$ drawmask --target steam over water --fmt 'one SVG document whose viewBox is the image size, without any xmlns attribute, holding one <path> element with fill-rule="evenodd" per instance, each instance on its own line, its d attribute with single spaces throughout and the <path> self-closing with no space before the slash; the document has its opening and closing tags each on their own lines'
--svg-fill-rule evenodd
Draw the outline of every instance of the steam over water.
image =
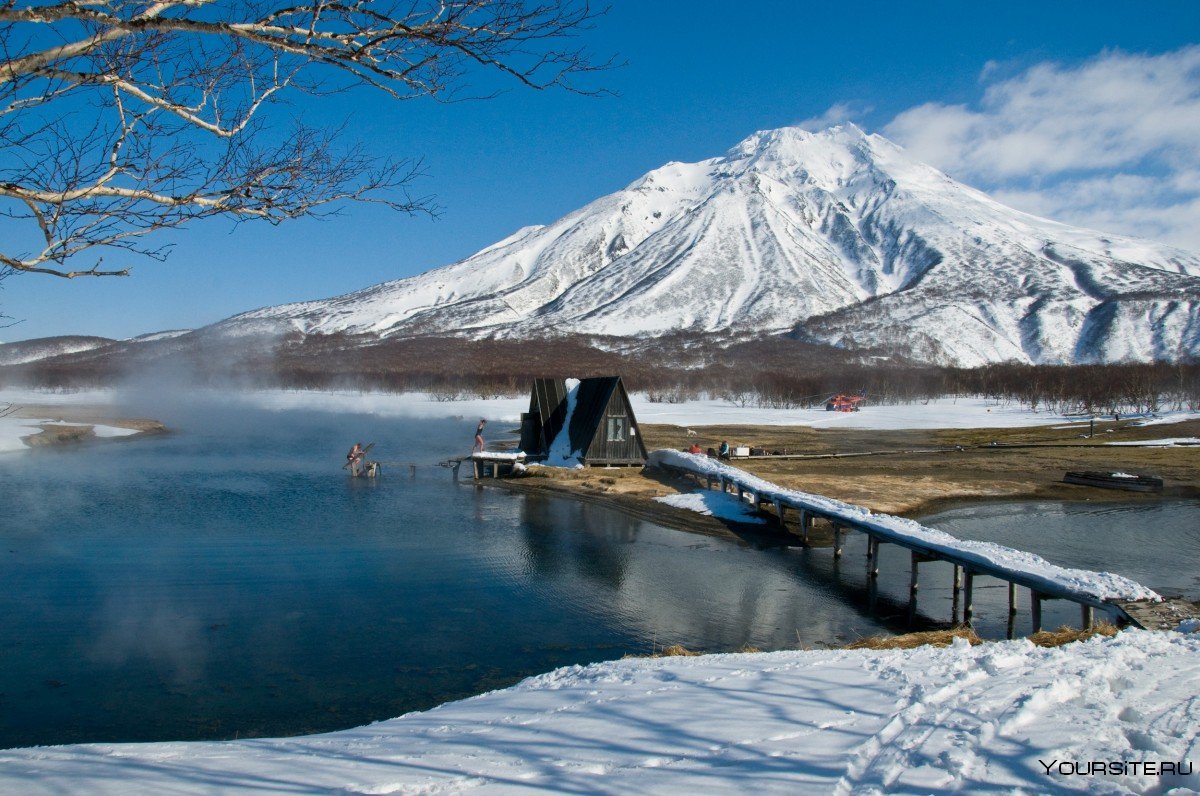
<svg viewBox="0 0 1200 796">
<path fill-rule="evenodd" d="M 179 431 L 171 436 L 0 457 L 0 747 L 92 741 L 191 739 L 297 734 L 351 727 L 504 686 L 554 667 L 644 653 L 673 643 L 705 651 L 729 651 L 747 645 L 770 649 L 837 644 L 903 626 L 909 571 L 886 546 L 878 589 L 868 589 L 861 539 L 853 537 L 837 565 L 827 549 L 783 548 L 722 540 L 665 529 L 603 508 L 453 483 L 448 471 L 431 464 L 469 449 L 477 417 L 439 421 L 206 406 L 152 396 L 160 405 L 141 410 Z M 932 564 L 922 567 L 921 612 L 939 621 L 950 619 L 949 575 Z M 353 441 L 377 442 L 370 458 L 385 462 L 379 482 L 348 479 L 340 465 Z M 1003 635 L 1006 611 L 981 583 L 976 614 L 985 635 Z M 1050 604 L 1047 622 L 1077 620 L 1078 613 Z M 1090 565 L 1067 550 L 1059 563 Z M 504 436 L 504 423 L 492 423 L 493 435 Z M 407 461 L 422 465 L 410 476 Z"/>
<path fill-rule="evenodd" d="M 615 658 L 675 643 L 702 650 L 732 650 L 746 644 L 772 649 L 845 640 L 881 631 L 878 623 L 844 604 L 838 589 L 807 576 L 804 555 L 666 530 L 598 507 L 453 484 L 449 470 L 427 465 L 469 449 L 475 420 L 417 421 L 316 413 L 253 411 L 182 404 L 152 412 L 179 432 L 165 437 L 0 458 L 0 617 L 0 747 L 91 741 L 218 738 L 306 733 L 354 726 L 507 685 L 557 666 Z M 386 463 L 379 483 L 347 478 L 341 467 L 346 448 L 355 440 L 378 443 L 370 456 Z M 398 462 L 421 462 L 414 478 Z"/>
</svg>

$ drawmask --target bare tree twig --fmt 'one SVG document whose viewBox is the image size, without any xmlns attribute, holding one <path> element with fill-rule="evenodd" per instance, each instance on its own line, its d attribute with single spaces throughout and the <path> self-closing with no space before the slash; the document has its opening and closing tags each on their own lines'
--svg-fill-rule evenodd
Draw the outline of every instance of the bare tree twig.
<svg viewBox="0 0 1200 796">
<path fill-rule="evenodd" d="M 127 275 L 130 266 L 103 267 L 105 253 L 163 259 L 169 250 L 148 240 L 154 233 L 212 217 L 273 223 L 332 211 L 346 202 L 376 202 L 402 213 L 436 213 L 431 197 L 410 195 L 407 188 L 423 173 L 420 159 L 379 159 L 359 146 L 342 144 L 339 132 L 280 118 L 284 101 L 365 87 L 395 99 L 457 100 L 470 75 L 491 73 L 522 87 L 594 93 L 576 79 L 609 67 L 575 46 L 573 39 L 597 17 L 585 0 L 319 0 L 289 4 L 273 0 L 84 0 L 0 2 L 0 216 L 26 232 L 0 241 L 0 273 L 38 273 L 64 277 Z"/>
</svg>

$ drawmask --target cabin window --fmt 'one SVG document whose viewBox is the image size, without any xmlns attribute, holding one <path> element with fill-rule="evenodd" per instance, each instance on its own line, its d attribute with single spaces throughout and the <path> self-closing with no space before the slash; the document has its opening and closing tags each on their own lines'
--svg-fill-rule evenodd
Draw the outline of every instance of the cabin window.
<svg viewBox="0 0 1200 796">
<path fill-rule="evenodd" d="M 627 416 L 611 416 L 607 418 L 607 438 L 611 441 L 623 440 L 627 437 L 628 423 Z"/>
</svg>

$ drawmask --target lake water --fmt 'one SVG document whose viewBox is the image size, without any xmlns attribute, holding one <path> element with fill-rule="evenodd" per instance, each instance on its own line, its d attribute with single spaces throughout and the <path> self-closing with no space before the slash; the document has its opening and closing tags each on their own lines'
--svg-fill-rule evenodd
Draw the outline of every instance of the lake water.
<svg viewBox="0 0 1200 796">
<path fill-rule="evenodd" d="M 341 468 L 345 448 L 356 439 L 378 442 L 371 459 L 432 463 L 471 444 L 473 420 L 418 422 L 312 413 L 279 413 L 184 406 L 156 412 L 180 433 L 171 436 L 0 458 L 0 703 L 0 747 L 87 741 L 220 738 L 304 733 L 350 727 L 504 686 L 558 666 L 646 653 L 672 643 L 699 650 L 730 651 L 747 644 L 768 649 L 843 642 L 882 631 L 881 623 L 846 603 L 847 591 L 829 576 L 829 556 L 722 540 L 665 529 L 603 508 L 454 484 L 445 468 L 389 466 L 378 483 L 347 478 Z"/>
<path fill-rule="evenodd" d="M 412 477 L 402 462 L 432 463 L 469 447 L 475 420 L 415 422 L 374 417 L 205 407 L 183 404 L 154 411 L 181 433 L 157 438 L 0 458 L 0 747 L 74 742 L 222 738 L 306 733 L 351 727 L 507 685 L 558 666 L 643 654 L 672 643 L 703 651 L 834 645 L 906 625 L 907 559 L 883 546 L 883 571 L 875 587 L 866 576 L 861 537 L 851 537 L 844 559 L 835 562 L 827 549 L 803 549 L 723 540 L 670 530 L 599 507 L 453 483 L 446 469 L 423 465 Z M 926 521 L 965 536 L 1027 547 L 1063 564 L 1115 569 L 1157 588 L 1197 596 L 1197 506 L 1172 503 L 1123 516 L 1124 508 L 1004 504 L 936 515 Z M 922 567 L 921 613 L 937 622 L 950 619 L 949 575 L 932 564 Z M 357 439 L 379 443 L 370 456 L 386 462 L 379 482 L 348 479 L 340 468 L 346 447 Z M 981 582 L 977 599 L 980 629 L 990 636 L 1004 635 L 1003 589 Z"/>
<path fill-rule="evenodd" d="M 1084 569 L 1118 572 L 1167 596 L 1181 596 L 1200 602 L 1200 503 L 1193 501 L 1158 502 L 1148 499 L 1134 503 L 1052 502 L 995 503 L 964 507 L 924 517 L 921 522 L 966 539 L 985 540 L 1035 552 L 1054 563 Z"/>
</svg>

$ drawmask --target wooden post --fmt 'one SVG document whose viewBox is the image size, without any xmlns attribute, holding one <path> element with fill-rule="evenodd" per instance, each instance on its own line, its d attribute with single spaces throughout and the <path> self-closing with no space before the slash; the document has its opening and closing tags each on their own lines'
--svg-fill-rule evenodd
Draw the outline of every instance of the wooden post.
<svg viewBox="0 0 1200 796">
<path fill-rule="evenodd" d="M 910 584 L 908 614 L 908 622 L 911 625 L 915 619 L 917 608 L 917 598 L 919 587 L 919 570 L 920 556 L 914 550 L 911 554 Z"/>
<path fill-rule="evenodd" d="M 1081 604 L 1081 619 L 1082 629 L 1087 630 L 1092 628 L 1094 623 L 1093 610 L 1092 606 L 1084 604 Z"/>
<path fill-rule="evenodd" d="M 1041 631 L 1042 627 L 1042 595 L 1031 589 L 1031 609 L 1033 633 L 1037 633 Z"/>
<path fill-rule="evenodd" d="M 713 486 L 713 478 L 710 476 L 706 476 L 706 490 L 712 490 Z"/>
<path fill-rule="evenodd" d="M 479 480 L 480 476 L 480 463 L 478 459 L 472 458 L 473 466 L 473 475 L 475 480 Z"/>
<path fill-rule="evenodd" d="M 776 500 L 773 505 L 776 511 L 778 525 L 782 528 L 786 527 L 785 524 L 785 507 L 780 501 Z"/>
<path fill-rule="evenodd" d="M 802 533 L 802 540 L 805 546 L 809 546 L 809 528 L 811 519 L 807 511 L 803 510 L 800 510 L 800 525 Z"/>
<path fill-rule="evenodd" d="M 965 626 L 970 626 L 973 618 L 973 592 L 974 572 L 968 569 L 965 573 L 963 622 Z"/>
<path fill-rule="evenodd" d="M 411 464 L 409 465 L 410 471 L 410 477 L 416 477 L 416 469 L 417 469 L 415 464 Z"/>
<path fill-rule="evenodd" d="M 958 619 L 961 584 L 961 567 L 957 564 L 953 564 L 952 610 L 952 624 L 958 624 Z"/>
<path fill-rule="evenodd" d="M 834 538 L 834 558 L 837 559 L 841 557 L 842 553 L 842 541 L 841 526 L 835 523 L 833 524 Z"/>
<path fill-rule="evenodd" d="M 877 578 L 879 573 L 879 566 L 878 562 L 879 550 L 879 541 L 873 537 L 868 536 L 868 576 L 872 579 Z"/>
<path fill-rule="evenodd" d="M 1012 640 L 1015 636 L 1015 619 L 1017 612 L 1015 583 L 1010 581 L 1008 584 L 1008 599 L 1009 607 L 1006 628 L 1006 638 Z"/>
</svg>

